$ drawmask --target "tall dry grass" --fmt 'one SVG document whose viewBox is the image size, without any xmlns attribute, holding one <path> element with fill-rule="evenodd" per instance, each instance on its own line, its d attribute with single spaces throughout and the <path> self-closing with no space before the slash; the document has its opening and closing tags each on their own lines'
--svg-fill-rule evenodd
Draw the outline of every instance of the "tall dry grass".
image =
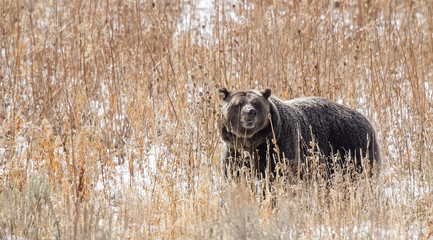
<svg viewBox="0 0 433 240">
<path fill-rule="evenodd" d="M 433 236 L 433 35 L 433 4 L 429 1 L 330 1 L 322 0 L 300 1 L 216 1 L 207 9 L 198 1 L 44 1 L 2 0 L 0 6 L 0 238 L 41 239 L 380 239 L 427 239 Z M 275 183 L 276 209 L 266 199 L 259 200 L 254 186 L 225 180 L 220 170 L 220 142 L 218 132 L 219 101 L 215 85 L 236 89 L 271 87 L 275 95 L 285 99 L 313 95 L 323 96 L 359 110 L 371 120 L 377 131 L 383 159 L 382 172 L 379 178 L 348 182 L 337 176 L 330 188 L 321 181 L 291 184 Z"/>
</svg>

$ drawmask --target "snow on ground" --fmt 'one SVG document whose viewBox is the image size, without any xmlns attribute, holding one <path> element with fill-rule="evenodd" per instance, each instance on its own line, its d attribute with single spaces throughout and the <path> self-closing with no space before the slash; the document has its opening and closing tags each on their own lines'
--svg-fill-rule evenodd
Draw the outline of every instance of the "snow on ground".
<svg viewBox="0 0 433 240">
<path fill-rule="evenodd" d="M 5 237 L 5 240 L 30 240 L 27 238 L 21 237 L 13 235 L 9 235 Z"/>
<path fill-rule="evenodd" d="M 118 163 L 114 167 L 114 173 L 110 174 L 114 178 L 103 179 L 103 176 L 99 176 L 98 182 L 95 185 L 95 191 L 103 191 L 109 188 L 109 194 L 113 199 L 119 195 L 125 195 L 125 191 L 128 191 L 132 188 L 138 191 L 139 195 L 143 196 L 147 196 L 149 193 L 148 189 L 155 184 L 155 175 L 158 173 L 157 168 L 157 161 L 164 148 L 155 146 L 152 146 L 149 151 L 143 154 L 145 156 L 141 159 L 136 160 L 143 162 L 143 167 L 139 168 L 136 163 L 131 169 L 130 162 L 127 160 L 121 161 L 116 156 L 113 162 Z"/>
</svg>

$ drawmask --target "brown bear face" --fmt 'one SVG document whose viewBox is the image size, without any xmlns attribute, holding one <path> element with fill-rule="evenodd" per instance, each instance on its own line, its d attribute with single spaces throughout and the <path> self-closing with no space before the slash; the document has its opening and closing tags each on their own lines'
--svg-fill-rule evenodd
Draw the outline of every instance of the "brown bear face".
<svg viewBox="0 0 433 240">
<path fill-rule="evenodd" d="M 219 91 L 224 94 L 223 98 L 222 117 L 223 124 L 227 129 L 227 131 L 231 132 L 238 137 L 249 138 L 269 124 L 270 104 L 267 100 L 271 94 L 271 90 L 267 89 L 262 92 L 253 90 L 229 92 L 224 88 Z"/>
</svg>

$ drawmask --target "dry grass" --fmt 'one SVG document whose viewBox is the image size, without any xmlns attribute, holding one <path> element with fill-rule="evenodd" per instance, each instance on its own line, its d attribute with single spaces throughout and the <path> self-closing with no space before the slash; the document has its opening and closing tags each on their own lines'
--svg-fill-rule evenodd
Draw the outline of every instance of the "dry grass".
<svg viewBox="0 0 433 240">
<path fill-rule="evenodd" d="M 276 1 L 216 1 L 209 11 L 198 8 L 193 1 L 44 1 L 1 0 L 0 7 L 0 238 L 23 239 L 350 239 L 424 239 L 433 237 L 433 31 L 433 4 L 429 1 Z M 217 126 L 219 103 L 215 85 L 237 88 L 272 88 L 274 94 L 284 99 L 313 95 L 323 96 L 357 109 L 371 120 L 377 131 L 383 158 L 382 174 L 378 178 L 350 183 L 337 178 L 329 189 L 320 181 L 274 185 L 278 208 L 272 208 L 267 200 L 260 202 L 254 189 L 245 184 L 225 180 L 220 170 L 220 143 Z M 197 19 L 205 17 L 208 22 L 198 23 Z"/>
</svg>

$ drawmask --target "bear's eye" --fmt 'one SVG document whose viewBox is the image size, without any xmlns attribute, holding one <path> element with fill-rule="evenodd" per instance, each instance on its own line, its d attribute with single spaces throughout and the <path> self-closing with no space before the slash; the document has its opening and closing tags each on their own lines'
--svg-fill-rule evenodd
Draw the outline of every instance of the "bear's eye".
<svg viewBox="0 0 433 240">
<path fill-rule="evenodd" d="M 244 105 L 245 103 L 245 101 L 244 100 L 240 100 L 238 103 L 238 105 Z"/>
<path fill-rule="evenodd" d="M 253 104 L 252 105 L 256 108 L 260 107 L 259 106 L 259 103 L 255 101 L 251 103 Z"/>
</svg>

